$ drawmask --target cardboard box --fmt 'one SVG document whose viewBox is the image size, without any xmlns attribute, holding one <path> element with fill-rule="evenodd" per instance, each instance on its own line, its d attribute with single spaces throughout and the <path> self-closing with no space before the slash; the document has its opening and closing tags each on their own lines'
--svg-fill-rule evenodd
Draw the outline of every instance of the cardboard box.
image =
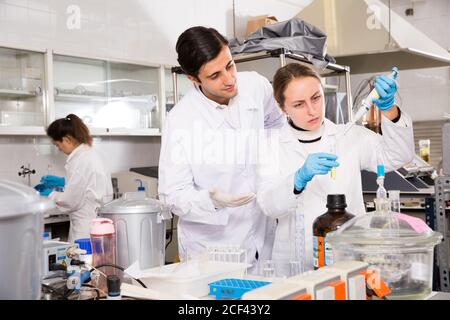
<svg viewBox="0 0 450 320">
<path fill-rule="evenodd" d="M 262 16 L 249 17 L 247 24 L 246 36 L 247 36 L 259 29 L 267 25 L 269 25 L 274 24 L 278 22 L 277 18 L 274 16 L 264 15 L 260 15 Z"/>
</svg>

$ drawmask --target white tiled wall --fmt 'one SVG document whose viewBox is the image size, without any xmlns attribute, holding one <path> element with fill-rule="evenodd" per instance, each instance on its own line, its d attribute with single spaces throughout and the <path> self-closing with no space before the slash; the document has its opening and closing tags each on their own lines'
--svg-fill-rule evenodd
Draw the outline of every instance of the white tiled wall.
<svg viewBox="0 0 450 320">
<path fill-rule="evenodd" d="M 0 0 L 0 45 L 4 45 L 23 47 L 50 48 L 67 51 L 73 54 L 166 64 L 176 64 L 175 44 L 178 37 L 186 28 L 196 25 L 212 26 L 228 37 L 233 37 L 233 0 L 67 0 Z M 312 0 L 235 0 L 236 13 L 234 18 L 236 23 L 236 36 L 245 35 L 245 27 L 248 16 L 272 14 L 283 20 L 291 18 Z M 80 9 L 80 29 L 69 29 L 66 25 L 72 14 L 68 9 L 73 5 Z"/>
<path fill-rule="evenodd" d="M 214 25 L 224 33 L 227 28 L 227 17 L 224 13 L 231 4 L 230 0 L 215 0 L 214 5 L 214 10 L 210 10 L 213 6 L 207 0 L 192 0 L 186 1 L 168 0 L 162 1 L 150 0 L 13 0 L 0 0 L 0 44 L 21 47 L 52 48 L 56 50 L 61 50 L 74 54 L 108 58 L 171 64 L 176 64 L 174 46 L 178 35 L 189 26 L 196 24 Z M 78 8 L 80 13 L 80 28 L 69 28 L 68 23 L 73 15 L 73 11 L 69 11 L 72 5 Z"/>
<path fill-rule="evenodd" d="M 179 34 L 187 28 L 196 25 L 212 26 L 229 37 L 233 36 L 232 0 L 77 0 L 0 0 L 0 46 L 43 50 L 48 49 L 73 55 L 173 65 L 177 64 L 174 47 Z M 30 164 L 38 173 L 32 176 L 31 184 L 35 185 L 41 175 L 46 174 L 49 163 L 53 174 L 64 175 L 65 156 L 56 150 L 45 137 L 0 136 L 0 178 L 6 178 L 18 181 L 27 181 L 17 175 L 21 165 Z M 106 137 L 95 141 L 95 147 L 106 159 L 110 171 L 127 170 L 132 167 L 158 165 L 160 138 L 139 137 L 131 138 Z M 236 0 L 236 21 L 240 27 L 236 35 L 244 35 L 247 17 L 260 14 L 276 14 L 281 20 L 293 17 L 308 0 L 295 1 L 249 0 Z M 67 11 L 71 5 L 75 5 L 80 11 L 81 24 L 79 29 L 69 29 L 66 24 L 72 13 Z"/>
<path fill-rule="evenodd" d="M 21 166 L 30 164 L 30 168 L 36 170 L 36 174 L 31 176 L 31 186 L 37 185 L 41 176 L 47 174 L 50 167 L 50 174 L 64 176 L 65 172 L 64 168 L 66 157 L 63 153 L 59 152 L 57 148 L 51 144 L 50 140 L 45 137 L 40 137 L 4 136 L 0 136 L 0 179 L 6 179 L 19 182 L 27 183 L 27 179 L 17 176 Z M 95 137 L 93 146 L 100 154 L 105 161 L 105 166 L 112 172 L 128 170 L 132 167 L 137 167 L 154 166 L 158 164 L 160 145 L 160 137 Z"/>
<path fill-rule="evenodd" d="M 442 120 L 444 113 L 450 113 L 450 68 L 446 67 L 442 68 L 419 69 L 413 70 L 400 70 L 399 79 L 399 92 L 401 99 L 400 103 L 404 110 L 416 121 Z M 391 5 L 394 11 L 396 12 L 426 35 L 445 49 L 450 50 L 450 0 L 424 0 L 415 2 L 410 0 L 392 0 Z M 352 75 L 352 88 L 355 90 L 360 81 L 371 76 L 372 74 Z M 414 8 L 414 16 L 406 16 L 404 11 L 408 8 Z"/>
</svg>

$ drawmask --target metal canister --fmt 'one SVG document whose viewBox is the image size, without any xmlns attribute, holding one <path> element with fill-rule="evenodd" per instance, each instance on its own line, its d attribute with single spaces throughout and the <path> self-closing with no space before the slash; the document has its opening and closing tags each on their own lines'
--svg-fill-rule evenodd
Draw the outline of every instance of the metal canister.
<svg viewBox="0 0 450 320">
<path fill-rule="evenodd" d="M 144 269 L 164 265 L 165 261 L 165 248 L 166 220 L 171 218 L 170 210 L 161 201 L 152 198 L 148 198 L 144 192 L 131 192 L 123 194 L 123 197 L 113 201 L 99 208 L 98 214 L 102 217 L 109 218 L 114 222 L 116 233 L 116 264 L 124 268 L 128 267 L 135 262 L 139 261 L 139 268 Z"/>
<path fill-rule="evenodd" d="M 0 262 L 0 300 L 11 300 L 16 299 L 25 300 L 40 299 L 41 293 L 43 226 L 43 220 L 44 212 L 55 207 L 53 202 L 40 196 L 34 189 L 25 185 L 5 180 L 0 180 L 0 251 L 2 255 Z"/>
</svg>

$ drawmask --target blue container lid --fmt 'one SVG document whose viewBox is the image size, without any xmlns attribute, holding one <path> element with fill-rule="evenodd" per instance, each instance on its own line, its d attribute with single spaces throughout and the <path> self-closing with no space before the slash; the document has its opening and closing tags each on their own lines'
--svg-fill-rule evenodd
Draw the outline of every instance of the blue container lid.
<svg viewBox="0 0 450 320">
<path fill-rule="evenodd" d="M 80 249 L 86 250 L 87 254 L 92 254 L 91 243 L 91 242 L 90 238 L 81 238 L 83 239 L 78 239 L 74 241 L 74 242 L 78 244 Z"/>
<path fill-rule="evenodd" d="M 45 239 L 49 239 L 49 232 L 44 232 L 43 235 L 44 240 Z"/>
</svg>

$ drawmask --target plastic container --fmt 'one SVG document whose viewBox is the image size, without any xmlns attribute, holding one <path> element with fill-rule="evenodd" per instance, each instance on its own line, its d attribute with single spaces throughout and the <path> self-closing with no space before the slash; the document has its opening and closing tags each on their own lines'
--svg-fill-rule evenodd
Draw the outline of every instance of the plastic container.
<svg viewBox="0 0 450 320">
<path fill-rule="evenodd" d="M 0 180 L 0 250 L 1 254 L 0 263 L 0 300 L 7 300 L 18 299 L 23 300 L 40 299 L 41 293 L 43 242 L 44 223 L 43 217 L 45 212 L 55 207 L 54 202 L 43 198 L 32 188 L 25 185 L 5 180 Z"/>
<path fill-rule="evenodd" d="M 83 239 L 78 239 L 74 241 L 75 243 L 79 245 L 79 248 L 86 251 L 86 254 L 80 254 L 80 260 L 83 261 L 90 266 L 92 266 L 93 261 L 92 258 L 92 254 L 91 239 L 89 238 L 81 238 Z"/>
<path fill-rule="evenodd" d="M 145 270 L 145 277 L 140 278 L 148 287 L 154 290 L 166 293 L 170 293 L 185 294 L 200 298 L 209 295 L 209 284 L 222 279 L 229 278 L 239 278 L 243 276 L 250 265 L 241 263 L 215 262 L 199 260 L 185 263 L 175 263 Z"/>
<path fill-rule="evenodd" d="M 90 233 L 94 268 L 105 264 L 115 264 L 115 231 L 113 222 L 111 219 L 103 218 L 92 219 Z"/>
<path fill-rule="evenodd" d="M 116 242 L 114 225 L 112 220 L 105 218 L 99 218 L 91 220 L 91 226 L 90 235 L 92 251 L 92 262 L 93 266 L 105 274 L 99 278 L 97 283 L 98 287 L 105 291 L 107 290 L 106 278 L 105 276 L 117 274 L 117 269 L 111 265 L 116 265 L 116 257 L 115 259 L 116 249 L 115 244 Z M 109 264 L 110 266 L 104 266 Z"/>
<path fill-rule="evenodd" d="M 335 261 L 357 260 L 368 263 L 370 269 L 377 271 L 392 291 L 387 299 L 422 299 L 431 293 L 432 287 L 433 265 L 433 252 L 434 246 L 440 243 L 443 235 L 430 229 L 422 220 L 407 215 L 391 212 L 386 209 L 382 211 L 375 211 L 355 218 L 342 225 L 340 229 L 328 234 L 329 241 L 332 245 Z M 389 206 L 380 206 L 380 208 L 389 208 Z"/>
<path fill-rule="evenodd" d="M 209 284 L 210 292 L 209 294 L 216 297 L 216 300 L 229 299 L 240 299 L 244 294 L 248 292 L 256 289 L 263 286 L 270 284 L 271 282 L 242 279 L 228 278 L 226 279 L 220 280 Z"/>
</svg>

